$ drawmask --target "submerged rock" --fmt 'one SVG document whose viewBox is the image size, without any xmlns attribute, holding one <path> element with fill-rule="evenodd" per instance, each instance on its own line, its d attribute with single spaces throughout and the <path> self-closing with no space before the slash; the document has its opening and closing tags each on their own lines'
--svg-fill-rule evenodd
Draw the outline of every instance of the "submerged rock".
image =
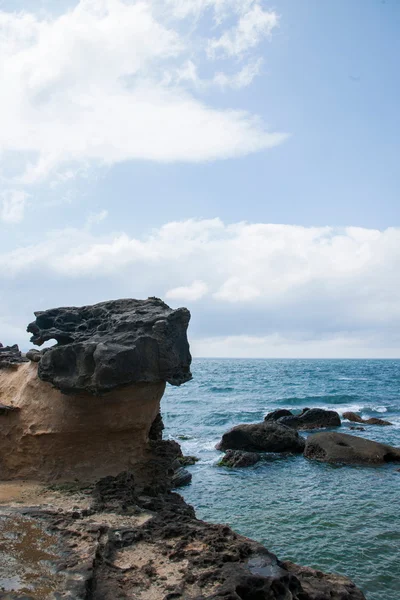
<svg viewBox="0 0 400 600">
<path fill-rule="evenodd" d="M 217 465 L 232 468 L 240 468 L 252 466 L 258 462 L 259 462 L 261 458 L 259 453 L 253 452 L 249 452 L 237 450 L 228 450 L 224 456 Z"/>
<path fill-rule="evenodd" d="M 27 327 L 32 336 L 31 341 L 39 346 L 47 341 L 55 339 L 58 343 L 42 354 L 39 364 L 39 377 L 64 393 L 71 394 L 85 392 L 100 395 L 120 387 L 138 383 L 151 383 L 166 382 L 178 386 L 192 378 L 190 370 L 191 358 L 186 332 L 190 318 L 190 312 L 184 308 L 173 310 L 158 298 L 150 298 L 146 300 L 125 299 L 104 302 L 91 306 L 57 308 L 35 313 L 37 319 Z"/>
<path fill-rule="evenodd" d="M 400 461 L 400 448 L 396 448 L 388 445 L 379 443 L 363 438 L 347 434 L 332 432 L 321 432 L 309 436 L 306 442 L 304 453 L 305 457 L 325 462 L 349 463 L 358 464 L 366 463 L 375 464 L 390 462 Z"/>
<path fill-rule="evenodd" d="M 299 453 L 303 452 L 305 444 L 304 440 L 295 430 L 273 421 L 265 421 L 261 423 L 251 424 L 242 424 L 232 428 L 231 430 L 224 434 L 221 440 L 217 446 L 217 450 L 243 450 L 252 452 L 256 451 L 267 452 L 288 452 Z"/>
<path fill-rule="evenodd" d="M 353 412 L 346 412 L 342 414 L 343 418 L 348 420 L 352 422 L 358 422 L 356 423 L 375 425 L 385 426 L 392 425 L 392 423 L 388 421 L 378 418 L 373 417 L 368 419 L 364 419 L 360 416 Z"/>
<path fill-rule="evenodd" d="M 307 408 L 299 415 L 284 416 L 280 418 L 278 422 L 292 428 L 300 430 L 308 430 L 322 428 L 336 427 L 341 425 L 341 421 L 339 415 L 336 411 L 327 410 L 319 408 L 315 408 L 309 409 Z"/>
</svg>

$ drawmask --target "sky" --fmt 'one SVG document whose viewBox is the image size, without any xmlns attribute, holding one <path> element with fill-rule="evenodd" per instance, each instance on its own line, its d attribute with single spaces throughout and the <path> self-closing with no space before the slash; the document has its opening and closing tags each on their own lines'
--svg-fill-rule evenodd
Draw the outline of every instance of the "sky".
<svg viewBox="0 0 400 600">
<path fill-rule="evenodd" d="M 194 357 L 400 358 L 400 82 L 398 64 L 400 53 L 400 2 L 392 0 L 86 0 L 0 0 L 0 342 L 30 348 L 26 327 L 36 311 L 58 306 L 83 305 L 120 297 L 161 297 L 172 307 L 187 306 L 192 314 L 189 336 Z"/>
</svg>

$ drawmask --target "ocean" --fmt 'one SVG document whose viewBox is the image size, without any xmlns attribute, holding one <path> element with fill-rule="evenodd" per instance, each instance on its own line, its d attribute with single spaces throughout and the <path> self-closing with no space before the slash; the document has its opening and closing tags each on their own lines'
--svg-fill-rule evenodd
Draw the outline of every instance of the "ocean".
<svg viewBox="0 0 400 600">
<path fill-rule="evenodd" d="M 341 431 L 400 447 L 400 360 L 307 360 L 195 359 L 192 366 L 193 380 L 179 388 L 168 386 L 162 405 L 166 437 L 179 440 L 184 454 L 197 456 L 200 460 L 191 469 L 193 482 L 179 492 L 194 506 L 198 517 L 212 522 L 228 524 L 237 531 L 262 543 L 282 560 L 289 560 L 328 572 L 335 572 L 347 575 L 363 590 L 368 600 L 400 600 L 400 519 L 399 515 L 400 465 L 393 462 L 382 466 L 353 466 L 331 465 L 307 460 L 302 456 L 269 455 L 266 460 L 247 469 L 232 469 L 216 466 L 222 454 L 214 449 L 222 434 L 234 425 L 261 421 L 267 413 L 277 408 L 299 410 L 304 407 L 332 408 L 341 414 L 346 411 L 358 412 L 364 417 L 376 416 L 391 421 L 393 426 L 382 427 L 365 425 L 366 432 L 347 430 L 351 423 L 343 421 Z"/>
</svg>

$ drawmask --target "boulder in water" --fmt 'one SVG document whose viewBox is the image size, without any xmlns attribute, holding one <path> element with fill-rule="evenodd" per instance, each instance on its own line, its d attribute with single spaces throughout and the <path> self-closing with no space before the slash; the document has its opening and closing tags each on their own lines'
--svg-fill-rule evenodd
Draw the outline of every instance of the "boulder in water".
<svg viewBox="0 0 400 600">
<path fill-rule="evenodd" d="M 240 468 L 252 466 L 261 460 L 260 454 L 256 452 L 249 452 L 238 450 L 227 450 L 227 451 L 223 458 L 219 461 L 218 465 L 227 467 L 232 468 Z"/>
<path fill-rule="evenodd" d="M 264 421 L 264 422 L 253 424 L 242 424 L 234 427 L 223 435 L 221 440 L 217 446 L 217 450 L 241 450 L 253 452 L 288 452 L 299 453 L 303 452 L 305 444 L 304 439 L 293 429 L 279 423 L 272 421 Z"/>
<path fill-rule="evenodd" d="M 358 464 L 366 463 L 373 464 L 379 464 L 390 462 L 400 461 L 400 448 L 396 448 L 388 445 L 375 442 L 367 439 L 352 435 L 334 432 L 321 432 L 309 436 L 306 442 L 304 453 L 306 458 L 327 462 Z"/>
<path fill-rule="evenodd" d="M 341 425 L 341 421 L 339 415 L 336 411 L 327 410 L 319 408 L 315 408 L 309 409 L 307 408 L 299 415 L 284 416 L 279 418 L 278 422 L 292 428 L 300 430 L 307 430 L 332 427 L 337 427 Z"/>
<path fill-rule="evenodd" d="M 342 414 L 343 418 L 348 420 L 352 422 L 357 422 L 357 423 L 373 425 L 385 426 L 392 425 L 392 423 L 388 421 L 378 418 L 373 417 L 368 419 L 364 419 L 360 416 L 353 412 L 349 411 Z"/>
<path fill-rule="evenodd" d="M 290 410 L 286 409 L 277 409 L 267 414 L 264 419 L 266 421 L 276 421 L 282 417 L 289 416 L 293 416 L 293 414 Z"/>
</svg>

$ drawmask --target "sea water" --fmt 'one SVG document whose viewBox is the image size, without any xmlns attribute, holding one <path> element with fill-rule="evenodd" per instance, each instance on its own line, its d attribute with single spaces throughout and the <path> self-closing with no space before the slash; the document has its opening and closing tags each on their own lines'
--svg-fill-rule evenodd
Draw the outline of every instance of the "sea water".
<svg viewBox="0 0 400 600">
<path fill-rule="evenodd" d="M 192 366 L 193 380 L 180 388 L 168 387 L 162 408 L 166 428 L 165 435 L 179 441 L 185 454 L 197 456 L 200 460 L 191 470 L 193 477 L 192 484 L 180 491 L 187 501 L 195 507 L 198 517 L 212 522 L 227 523 L 237 531 L 262 543 L 282 560 L 289 560 L 328 572 L 346 574 L 363 590 L 368 600 L 399 600 L 400 596 L 400 464 L 394 463 L 376 466 L 355 466 L 333 465 L 307 460 L 302 456 L 268 455 L 265 461 L 245 469 L 230 469 L 216 465 L 223 454 L 215 450 L 215 445 L 225 431 L 237 424 L 261 421 L 268 412 L 278 408 L 286 408 L 298 411 L 304 407 L 317 407 L 336 410 L 341 414 L 346 411 L 354 411 L 365 417 L 380 417 L 392 422 L 393 426 L 382 427 L 365 425 L 366 432 L 349 430 L 351 423 L 344 421 L 340 431 L 400 447 L 400 360 L 301 360 L 195 359 Z"/>
</svg>

